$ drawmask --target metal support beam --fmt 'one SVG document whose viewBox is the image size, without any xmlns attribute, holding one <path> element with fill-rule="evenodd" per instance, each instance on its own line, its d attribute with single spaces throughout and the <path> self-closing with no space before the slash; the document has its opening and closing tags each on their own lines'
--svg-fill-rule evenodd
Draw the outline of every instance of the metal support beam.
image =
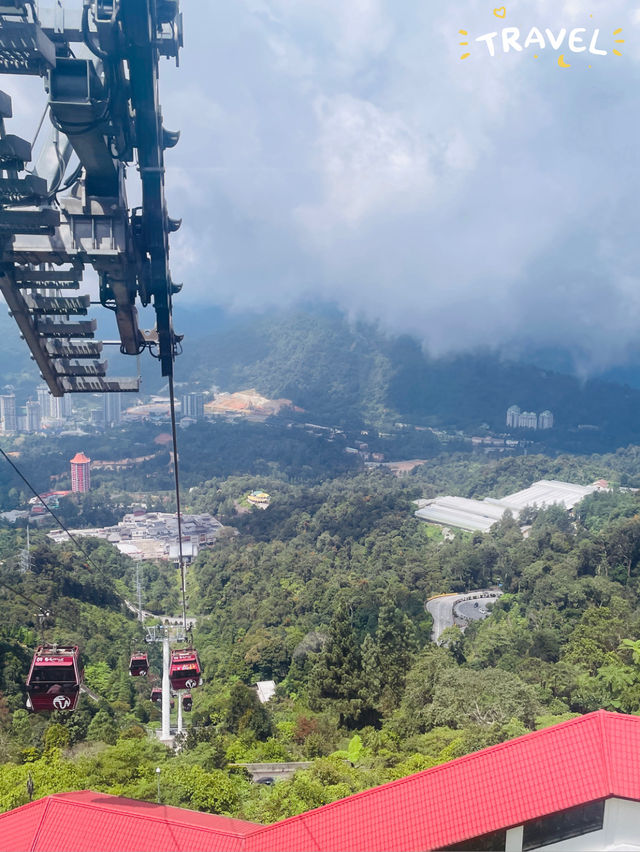
<svg viewBox="0 0 640 852">
<path fill-rule="evenodd" d="M 44 379 L 48 386 L 53 396 L 61 397 L 64 391 L 48 354 L 41 343 L 42 339 L 36 330 L 28 307 L 20 291 L 16 288 L 12 271 L 7 270 L 0 277 L 0 289 L 6 301 L 10 311 L 19 327 L 21 334 L 27 343 Z"/>
<path fill-rule="evenodd" d="M 169 740 L 171 734 L 170 729 L 170 682 L 169 678 L 170 662 L 170 655 L 169 632 L 166 628 L 163 640 L 163 666 L 162 689 L 162 740 Z"/>
</svg>

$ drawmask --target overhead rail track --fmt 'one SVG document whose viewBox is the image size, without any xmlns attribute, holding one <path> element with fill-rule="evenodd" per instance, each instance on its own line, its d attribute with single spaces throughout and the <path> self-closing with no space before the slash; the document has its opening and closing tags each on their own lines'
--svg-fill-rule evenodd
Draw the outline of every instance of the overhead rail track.
<svg viewBox="0 0 640 852">
<path fill-rule="evenodd" d="M 87 267 L 97 272 L 100 304 L 115 314 L 122 353 L 138 356 L 146 349 L 160 361 L 162 375 L 171 377 L 182 337 L 173 331 L 172 298 L 181 288 L 172 281 L 169 265 L 169 235 L 180 227 L 181 220 L 168 217 L 164 191 L 164 150 L 175 146 L 180 135 L 163 127 L 158 88 L 159 59 L 163 56 L 177 59 L 182 43 L 182 22 L 178 0 L 83 0 L 82 7 L 61 1 L 52 5 L 24 0 L 4 0 L 0 5 L 0 73 L 42 76 L 48 96 L 47 111 L 36 136 L 40 153 L 33 163 L 32 143 L 8 132 L 5 125 L 12 117 L 12 98 L 0 91 L 0 290 L 53 396 L 71 392 L 133 392 L 139 390 L 139 379 L 109 377 L 107 360 L 99 360 L 104 342 L 95 340 L 97 320 L 87 317 L 90 297 L 80 292 Z M 137 164 L 143 203 L 131 209 L 127 200 L 127 166 Z M 139 328 L 137 304 L 155 309 L 156 327 L 148 333 Z"/>
</svg>

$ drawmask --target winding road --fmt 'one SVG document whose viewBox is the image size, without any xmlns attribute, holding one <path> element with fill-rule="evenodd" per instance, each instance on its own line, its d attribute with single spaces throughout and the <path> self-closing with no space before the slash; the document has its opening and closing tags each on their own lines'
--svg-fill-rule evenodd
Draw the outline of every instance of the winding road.
<svg viewBox="0 0 640 852">
<path fill-rule="evenodd" d="M 445 629 L 457 623 L 463 631 L 469 621 L 483 619 L 489 615 L 488 604 L 492 604 L 503 592 L 495 589 L 477 590 L 465 593 L 453 593 L 436 596 L 428 600 L 425 605 L 426 609 L 433 617 L 432 641 L 437 642 L 440 636 Z"/>
</svg>

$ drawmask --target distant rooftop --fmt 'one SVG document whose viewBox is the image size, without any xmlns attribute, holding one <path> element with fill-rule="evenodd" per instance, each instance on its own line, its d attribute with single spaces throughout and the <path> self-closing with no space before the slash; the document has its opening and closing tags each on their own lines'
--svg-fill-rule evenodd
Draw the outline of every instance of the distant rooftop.
<svg viewBox="0 0 640 852">
<path fill-rule="evenodd" d="M 569 510 L 579 503 L 584 497 L 607 486 L 601 480 L 588 487 L 554 480 L 540 480 L 528 488 L 499 499 L 486 497 L 481 501 L 461 497 L 447 496 L 428 501 L 420 500 L 420 508 L 414 513 L 418 519 L 471 531 L 487 531 L 502 518 L 507 509 L 517 519 L 524 508 L 535 506 L 543 508 L 553 505 L 560 505 Z"/>
<path fill-rule="evenodd" d="M 267 681 L 261 681 L 256 683 L 256 688 L 259 699 L 261 703 L 267 703 L 274 694 L 275 696 L 276 686 L 275 681 L 271 680 Z"/>
<path fill-rule="evenodd" d="M 91 461 L 84 453 L 79 452 L 70 460 L 72 464 L 83 464 L 88 463 Z"/>
</svg>

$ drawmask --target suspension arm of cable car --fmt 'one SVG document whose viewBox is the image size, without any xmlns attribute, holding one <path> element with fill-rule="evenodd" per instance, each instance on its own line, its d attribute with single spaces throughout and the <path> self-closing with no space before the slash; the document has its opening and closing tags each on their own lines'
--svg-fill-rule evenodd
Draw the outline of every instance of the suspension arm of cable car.
<svg viewBox="0 0 640 852">
<path fill-rule="evenodd" d="M 159 57 L 177 57 L 182 43 L 182 25 L 178 0 L 84 0 L 82 8 L 70 3 L 41 4 L 24 0 L 6 0 L 0 7 L 0 73 L 42 76 L 48 96 L 47 113 L 38 132 L 39 158 L 33 164 L 31 143 L 6 131 L 5 124 L 12 116 L 11 97 L 0 91 L 0 290 L 54 397 L 69 392 L 137 391 L 139 379 L 108 377 L 102 342 L 95 339 L 96 319 L 81 319 L 88 314 L 90 295 L 79 295 L 84 269 L 91 266 L 98 275 L 100 304 L 115 313 L 122 352 L 134 356 L 147 349 L 160 360 L 162 374 L 171 377 L 181 338 L 173 332 L 172 297 L 180 288 L 173 284 L 169 268 L 169 235 L 181 222 L 168 216 L 164 193 L 164 150 L 177 144 L 179 134 L 163 127 L 158 91 Z M 132 209 L 127 202 L 127 164 L 138 163 L 142 198 L 141 206 Z M 139 327 L 137 305 L 154 305 L 156 330 L 144 333 Z"/>
</svg>

